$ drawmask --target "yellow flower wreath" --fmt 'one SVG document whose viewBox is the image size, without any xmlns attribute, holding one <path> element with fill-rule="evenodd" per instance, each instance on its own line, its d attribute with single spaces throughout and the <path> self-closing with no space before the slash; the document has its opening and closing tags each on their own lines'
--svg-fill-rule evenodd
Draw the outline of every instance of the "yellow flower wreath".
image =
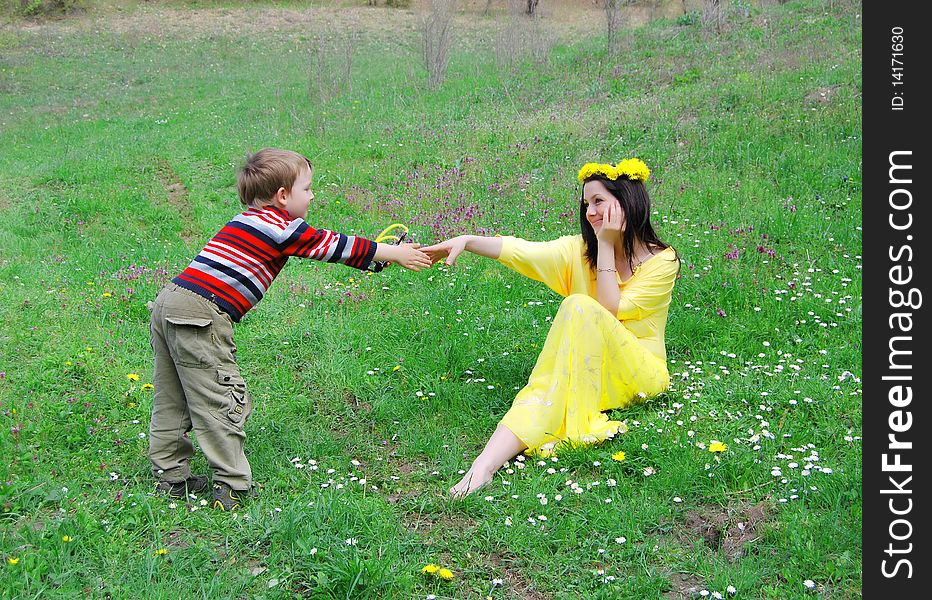
<svg viewBox="0 0 932 600">
<path fill-rule="evenodd" d="M 646 182 L 650 175 L 650 171 L 645 163 L 641 160 L 637 158 L 623 159 L 616 165 L 601 163 L 587 163 L 579 170 L 578 179 L 581 183 L 594 175 L 601 175 L 611 180 L 614 180 L 621 176 L 636 181 Z"/>
</svg>

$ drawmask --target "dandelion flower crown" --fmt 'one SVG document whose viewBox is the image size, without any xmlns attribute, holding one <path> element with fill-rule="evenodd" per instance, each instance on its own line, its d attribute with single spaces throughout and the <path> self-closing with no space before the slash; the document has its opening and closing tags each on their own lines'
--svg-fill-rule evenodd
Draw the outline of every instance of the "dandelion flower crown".
<svg viewBox="0 0 932 600">
<path fill-rule="evenodd" d="M 635 181 L 646 182 L 650 175 L 650 171 L 645 163 L 641 160 L 637 158 L 623 159 L 616 165 L 597 163 L 587 163 L 579 170 L 578 179 L 581 183 L 587 179 L 595 175 L 600 175 L 612 180 L 622 177 Z"/>
</svg>

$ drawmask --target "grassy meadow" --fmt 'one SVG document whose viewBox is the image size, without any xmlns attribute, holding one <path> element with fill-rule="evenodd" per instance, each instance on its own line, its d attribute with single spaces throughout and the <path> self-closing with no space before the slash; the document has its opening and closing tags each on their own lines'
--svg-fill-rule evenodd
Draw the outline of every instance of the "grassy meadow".
<svg viewBox="0 0 932 600">
<path fill-rule="evenodd" d="M 850 598 L 861 597 L 861 3 L 814 0 L 779 3 L 727 3 L 727 19 L 717 32 L 693 12 L 621 31 L 616 53 L 607 53 L 603 11 L 589 3 L 543 1 L 539 20 L 509 15 L 501 6 L 484 16 L 480 1 L 457 13 L 446 81 L 432 90 L 420 54 L 421 11 L 343 3 L 143 3 L 45 21 L 18 21 L 0 26 L 0 568 L 0 598 L 231 598 Z M 336 265 L 292 259 L 260 305 L 236 327 L 239 362 L 255 402 L 246 445 L 259 493 L 237 514 L 214 513 L 201 498 L 173 503 L 156 494 L 146 455 L 152 392 L 147 303 L 238 209 L 233 172 L 246 153 L 268 145 L 303 151 L 316 165 L 310 225 L 373 237 L 389 223 L 402 222 L 425 244 L 459 233 L 508 234 L 541 241 L 579 232 L 577 170 L 584 162 L 640 157 L 650 166 L 654 226 L 683 258 L 666 334 L 672 389 L 640 406 L 614 413 L 630 430 L 604 445 L 513 461 L 480 494 L 455 502 L 446 496 L 527 380 L 561 299 L 543 286 L 473 254 L 421 274 L 393 268 L 372 276 Z M 450 569 L 452 580 L 421 572 L 428 563 Z M 196 454 L 195 473 L 207 472 L 204 458 Z"/>
</svg>

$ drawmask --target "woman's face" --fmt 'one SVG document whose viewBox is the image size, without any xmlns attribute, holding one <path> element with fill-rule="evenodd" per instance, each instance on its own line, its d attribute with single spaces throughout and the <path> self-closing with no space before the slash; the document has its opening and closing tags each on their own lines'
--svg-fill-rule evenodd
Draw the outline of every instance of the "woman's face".
<svg viewBox="0 0 932 600">
<path fill-rule="evenodd" d="M 607 208 L 610 203 L 616 203 L 616 208 L 621 209 L 615 196 L 610 193 L 602 182 L 598 180 L 593 180 L 585 183 L 583 190 L 583 203 L 586 213 L 586 217 L 595 232 L 599 231 L 601 227 L 604 214 Z"/>
</svg>

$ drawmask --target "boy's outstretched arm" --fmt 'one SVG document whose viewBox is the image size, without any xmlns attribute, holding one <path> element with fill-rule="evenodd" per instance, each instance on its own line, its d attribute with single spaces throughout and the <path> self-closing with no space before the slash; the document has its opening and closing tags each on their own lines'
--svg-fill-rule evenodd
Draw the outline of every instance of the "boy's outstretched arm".
<svg viewBox="0 0 932 600">
<path fill-rule="evenodd" d="M 380 262 L 397 263 L 409 270 L 416 271 L 430 267 L 432 263 L 430 257 L 419 249 L 420 244 L 405 244 L 393 245 L 382 243 L 378 243 L 373 259 Z"/>
<path fill-rule="evenodd" d="M 459 255 L 464 251 L 469 251 L 488 258 L 497 259 L 501 254 L 503 240 L 499 237 L 487 237 L 471 235 L 462 235 L 421 249 L 435 262 L 445 259 L 445 264 L 454 265 Z"/>
</svg>

